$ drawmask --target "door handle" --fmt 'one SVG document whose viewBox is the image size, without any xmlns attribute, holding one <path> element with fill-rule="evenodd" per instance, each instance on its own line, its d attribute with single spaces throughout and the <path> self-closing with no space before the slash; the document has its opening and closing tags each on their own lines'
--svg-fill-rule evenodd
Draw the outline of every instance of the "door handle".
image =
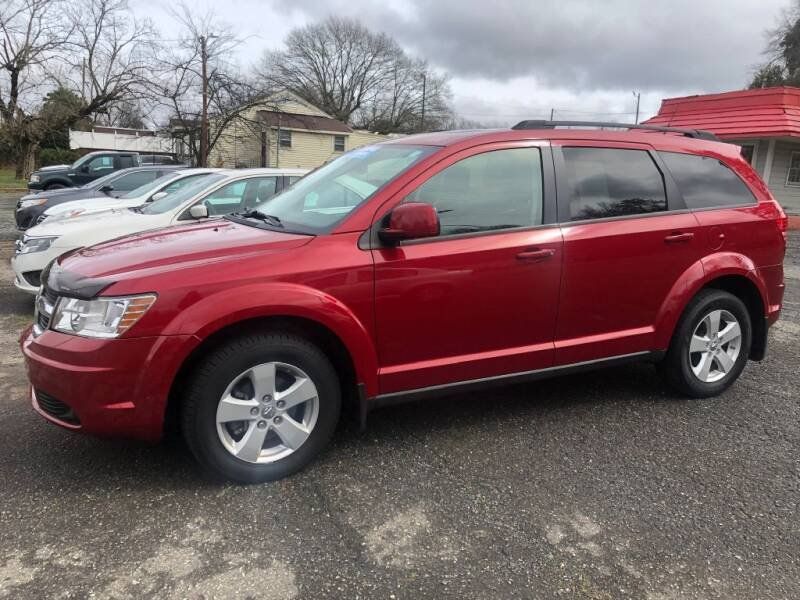
<svg viewBox="0 0 800 600">
<path fill-rule="evenodd" d="M 521 252 L 516 255 L 517 259 L 528 261 L 539 261 L 551 258 L 555 253 L 555 249 L 535 249 Z"/>
<path fill-rule="evenodd" d="M 671 244 L 672 243 L 682 243 L 691 241 L 694 237 L 694 233 L 674 233 L 669 235 L 664 238 L 665 243 Z"/>
</svg>

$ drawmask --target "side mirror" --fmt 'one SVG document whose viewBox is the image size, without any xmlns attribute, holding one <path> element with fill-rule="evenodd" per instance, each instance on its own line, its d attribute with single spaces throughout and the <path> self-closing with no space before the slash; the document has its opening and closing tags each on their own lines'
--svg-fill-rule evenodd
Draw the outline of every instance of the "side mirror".
<svg viewBox="0 0 800 600">
<path fill-rule="evenodd" d="M 114 190 L 113 186 L 109 185 L 104 185 L 106 186 L 101 187 L 99 191 L 108 195 L 110 192 Z"/>
<path fill-rule="evenodd" d="M 405 203 L 397 206 L 390 214 L 388 227 L 379 230 L 379 237 L 385 244 L 394 245 L 403 240 L 414 239 L 439 236 L 440 230 L 440 223 L 436 210 L 432 205 L 424 203 Z"/>
<path fill-rule="evenodd" d="M 208 207 L 204 204 L 196 204 L 190 208 L 190 214 L 192 218 L 197 219 L 207 218 L 209 215 L 208 211 Z"/>
<path fill-rule="evenodd" d="M 151 202 L 162 199 L 168 195 L 168 192 L 163 191 L 153 194 L 147 201 L 147 202 Z"/>
</svg>

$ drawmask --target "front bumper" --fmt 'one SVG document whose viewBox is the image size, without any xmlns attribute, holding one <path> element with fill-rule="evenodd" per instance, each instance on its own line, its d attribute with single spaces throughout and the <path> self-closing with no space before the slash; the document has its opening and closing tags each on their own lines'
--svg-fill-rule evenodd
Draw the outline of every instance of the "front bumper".
<svg viewBox="0 0 800 600">
<path fill-rule="evenodd" d="M 11 260 L 11 267 L 14 273 L 14 286 L 25 292 L 35 295 L 39 290 L 39 285 L 36 281 L 38 272 L 39 276 L 42 271 L 50 262 L 61 254 L 67 251 L 67 249 L 57 248 L 52 246 L 44 251 L 25 254 L 15 254 Z"/>
<path fill-rule="evenodd" d="M 193 336 L 167 336 L 97 340 L 47 330 L 37 337 L 30 328 L 23 333 L 20 341 L 32 390 L 31 399 L 35 410 L 46 419 L 65 428 L 105 437 L 122 437 L 156 442 L 162 436 L 166 405 L 172 382 L 184 358 L 197 341 Z"/>
</svg>

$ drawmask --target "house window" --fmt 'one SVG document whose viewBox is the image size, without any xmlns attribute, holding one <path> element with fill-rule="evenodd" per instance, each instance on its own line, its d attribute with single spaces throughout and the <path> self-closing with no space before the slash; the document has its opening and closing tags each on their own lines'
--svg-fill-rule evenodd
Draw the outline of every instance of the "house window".
<svg viewBox="0 0 800 600">
<path fill-rule="evenodd" d="M 279 132 L 279 142 L 281 147 L 292 147 L 292 139 L 291 130 L 281 129 Z"/>
<path fill-rule="evenodd" d="M 334 135 L 334 152 L 345 152 L 345 135 Z"/>
<path fill-rule="evenodd" d="M 741 155 L 752 167 L 754 164 L 755 148 L 755 144 L 742 144 L 741 147 Z"/>
<path fill-rule="evenodd" d="M 786 183 L 787 186 L 800 186 L 800 151 L 793 151 L 791 155 Z"/>
</svg>

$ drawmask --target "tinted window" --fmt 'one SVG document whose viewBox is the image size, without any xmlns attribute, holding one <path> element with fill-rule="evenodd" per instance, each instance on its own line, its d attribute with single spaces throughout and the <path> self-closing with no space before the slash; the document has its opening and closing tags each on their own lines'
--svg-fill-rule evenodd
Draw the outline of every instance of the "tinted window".
<svg viewBox="0 0 800 600">
<path fill-rule="evenodd" d="M 687 207 L 692 209 L 731 205 L 752 204 L 756 201 L 753 195 L 741 179 L 728 167 L 715 158 L 680 153 L 662 152 L 660 154 L 676 182 L 685 200 Z"/>
<path fill-rule="evenodd" d="M 139 171 L 127 174 L 115 180 L 112 185 L 115 191 L 130 191 L 153 181 L 154 181 L 159 173 L 155 171 Z"/>
<path fill-rule="evenodd" d="M 640 150 L 568 147 L 562 149 L 569 186 L 569 200 L 570 220 L 594 219 L 651 213 L 666 210 L 667 206 L 663 177 L 648 153 Z"/>
<path fill-rule="evenodd" d="M 119 156 L 119 162 L 120 168 L 129 168 L 135 166 L 134 160 L 132 156 Z"/>
<path fill-rule="evenodd" d="M 490 230 L 532 226 L 542 224 L 542 174 L 540 149 L 536 148 L 519 148 L 488 152 L 470 157 L 453 164 L 429 179 L 409 196 L 405 201 L 429 203 L 436 208 L 441 222 L 441 236 Z"/>
</svg>

